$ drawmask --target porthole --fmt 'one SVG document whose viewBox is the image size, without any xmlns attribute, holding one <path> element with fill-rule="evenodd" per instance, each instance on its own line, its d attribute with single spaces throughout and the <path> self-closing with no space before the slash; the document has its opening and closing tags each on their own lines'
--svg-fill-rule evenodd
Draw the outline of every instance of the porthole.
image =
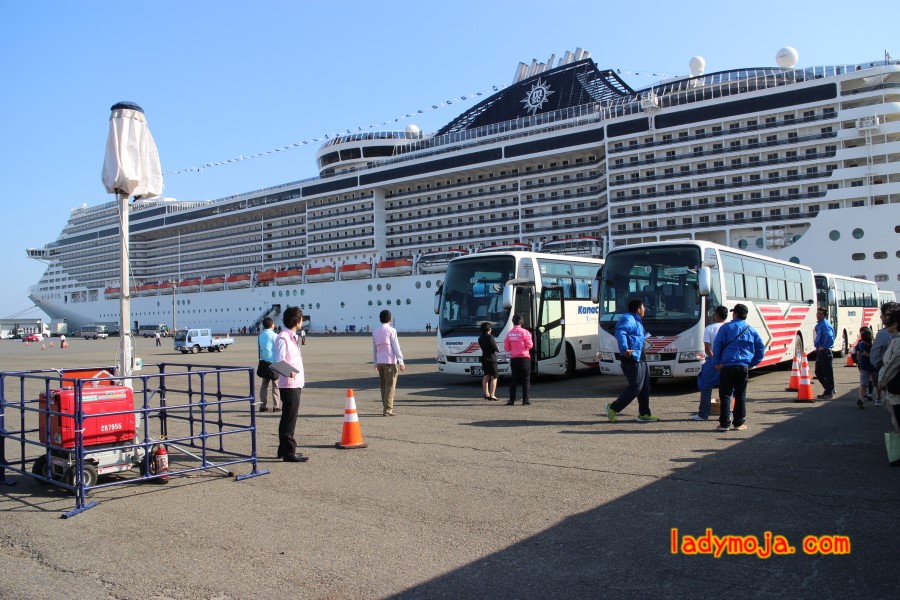
<svg viewBox="0 0 900 600">
<path fill-rule="evenodd" d="M 800 259 L 797 257 L 791 257 L 789 260 L 789 262 L 796 264 L 800 264 Z"/>
<path fill-rule="evenodd" d="M 420 281 L 416 281 L 415 284 L 416 289 L 420 289 L 421 287 L 421 283 Z"/>
<path fill-rule="evenodd" d="M 401 300 L 399 299 L 396 300 L 396 305 L 399 306 L 401 305 Z"/>
<path fill-rule="evenodd" d="M 345 302 L 341 302 L 340 304 L 341 308 L 345 308 Z"/>
<path fill-rule="evenodd" d="M 273 290 L 271 293 L 272 297 L 275 298 L 276 296 L 276 292 Z"/>
<path fill-rule="evenodd" d="M 856 239 L 860 239 L 864 237 L 864 231 L 860 228 L 855 228 L 852 232 L 852 236 Z"/>
<path fill-rule="evenodd" d="M 392 302 L 389 298 L 386 302 L 386 303 L 389 307 L 392 303 Z"/>
<path fill-rule="evenodd" d="M 840 232 L 836 230 L 832 230 L 829 234 L 829 238 L 833 241 L 838 241 L 840 238 Z"/>
<path fill-rule="evenodd" d="M 391 285 L 392 284 L 388 283 L 385 285 L 385 289 L 389 291 L 391 290 Z"/>
<path fill-rule="evenodd" d="M 755 244 L 757 248 L 763 248 L 764 244 L 764 241 L 762 237 L 756 239 Z"/>
<path fill-rule="evenodd" d="M 429 280 L 425 282 L 425 287 L 430 289 L 431 287 L 431 281 Z"/>
<path fill-rule="evenodd" d="M 378 292 L 382 291 L 382 286 L 381 284 L 377 284 L 376 288 Z"/>
<path fill-rule="evenodd" d="M 411 299 L 407 298 L 406 300 L 406 304 L 409 305 L 411 304 Z"/>
<path fill-rule="evenodd" d="M 749 244 L 748 244 L 747 240 L 743 239 L 739 241 L 738 246 L 741 249 L 745 249 L 747 248 Z"/>
<path fill-rule="evenodd" d="M 372 306 L 373 305 L 373 301 L 371 300 L 369 300 L 368 303 L 369 306 Z"/>
<path fill-rule="evenodd" d="M 857 261 L 862 261 L 866 259 L 866 254 L 864 253 L 853 253 L 851 256 L 852 260 Z"/>
<path fill-rule="evenodd" d="M 378 306 L 381 306 L 382 305 L 382 301 L 380 300 L 378 300 L 377 303 Z"/>
<path fill-rule="evenodd" d="M 300 291 L 300 295 L 302 296 L 305 295 L 305 289 L 301 289 Z"/>
<path fill-rule="evenodd" d="M 373 291 L 373 287 L 370 283 L 368 286 L 368 291 Z"/>
<path fill-rule="evenodd" d="M 320 303 L 316 303 L 316 309 L 320 309 Z"/>
<path fill-rule="evenodd" d="M 297 290 L 295 290 L 297 289 L 293 290 L 293 294 L 292 294 L 295 298 L 297 295 Z"/>
</svg>

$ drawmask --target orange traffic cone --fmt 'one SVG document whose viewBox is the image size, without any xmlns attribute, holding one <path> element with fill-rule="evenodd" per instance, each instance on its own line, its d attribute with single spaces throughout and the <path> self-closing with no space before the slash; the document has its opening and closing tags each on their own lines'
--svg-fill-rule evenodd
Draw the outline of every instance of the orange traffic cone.
<svg viewBox="0 0 900 600">
<path fill-rule="evenodd" d="M 49 347 L 52 348 L 53 348 L 53 342 L 51 339 L 49 342 Z"/>
<path fill-rule="evenodd" d="M 345 407 L 345 416 L 343 426 L 341 441 L 335 444 L 336 448 L 343 449 L 367 448 L 367 444 L 363 440 L 361 432 L 355 400 L 352 389 L 348 389 Z"/>
<path fill-rule="evenodd" d="M 42 341 L 41 350 L 46 350 L 46 345 Z"/>
<path fill-rule="evenodd" d="M 856 367 L 856 364 L 853 359 L 855 347 L 855 345 L 848 348 L 848 349 L 845 367 Z"/>
<path fill-rule="evenodd" d="M 29 343 L 26 339 L 25 344 L 26 347 L 30 346 L 29 345 Z"/>
<path fill-rule="evenodd" d="M 63 340 L 60 345 L 60 346 L 62 349 L 66 349 L 68 346 L 68 344 L 66 340 Z"/>
<path fill-rule="evenodd" d="M 810 380 L 809 373 L 809 365 L 805 354 L 802 359 L 801 367 L 800 382 L 797 397 L 795 402 L 805 402 L 810 403 L 816 401 Z"/>
<path fill-rule="evenodd" d="M 788 388 L 785 389 L 785 391 L 798 391 L 800 383 L 800 363 L 798 355 L 795 354 L 794 358 L 793 358 L 791 375 Z"/>
</svg>

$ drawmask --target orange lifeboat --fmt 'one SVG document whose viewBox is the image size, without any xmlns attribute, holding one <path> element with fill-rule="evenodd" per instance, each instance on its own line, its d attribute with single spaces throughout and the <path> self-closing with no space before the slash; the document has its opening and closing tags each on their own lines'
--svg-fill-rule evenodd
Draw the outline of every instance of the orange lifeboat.
<svg viewBox="0 0 900 600">
<path fill-rule="evenodd" d="M 146 296 L 155 295 L 158 289 L 158 285 L 154 283 L 150 284 L 145 284 L 137 286 L 136 291 L 136 296 Z"/>
<path fill-rule="evenodd" d="M 237 289 L 250 287 L 251 281 L 251 277 L 249 273 L 243 273 L 239 274 L 234 274 L 227 277 L 225 279 L 228 289 Z"/>
<path fill-rule="evenodd" d="M 225 278 L 221 276 L 217 276 L 213 277 L 207 277 L 202 280 L 201 284 L 204 291 L 216 291 L 223 290 L 225 285 Z"/>
<path fill-rule="evenodd" d="M 111 299 L 120 298 L 121 294 L 120 288 L 116 287 L 109 287 L 104 290 L 104 294 L 106 299 Z"/>
<path fill-rule="evenodd" d="M 173 294 L 175 287 L 174 283 L 170 281 L 166 281 L 158 284 L 158 290 L 160 294 L 164 294 L 169 295 Z"/>
<path fill-rule="evenodd" d="M 260 271 L 256 273 L 256 279 L 257 285 L 267 285 L 275 281 L 276 273 L 275 269 L 268 269 L 264 271 Z"/>
<path fill-rule="evenodd" d="M 275 283 L 278 285 L 285 285 L 301 283 L 302 279 L 302 269 L 298 268 L 291 268 L 275 272 Z"/>
<path fill-rule="evenodd" d="M 355 263 L 342 265 L 340 268 L 340 275 L 342 280 L 359 279 L 368 278 L 372 277 L 372 264 L 365 262 Z"/>
<path fill-rule="evenodd" d="M 413 265 L 411 259 L 401 258 L 402 259 L 383 260 L 377 263 L 376 267 L 376 271 L 379 277 L 387 277 L 408 275 L 412 273 Z"/>
<path fill-rule="evenodd" d="M 332 266 L 327 266 L 323 267 L 311 267 L 306 270 L 306 275 L 307 281 L 312 282 L 331 281 L 335 279 L 335 268 Z"/>
<path fill-rule="evenodd" d="M 201 283 L 199 279 L 187 279 L 178 283 L 176 287 L 178 293 L 189 293 L 196 292 L 200 290 Z"/>
</svg>

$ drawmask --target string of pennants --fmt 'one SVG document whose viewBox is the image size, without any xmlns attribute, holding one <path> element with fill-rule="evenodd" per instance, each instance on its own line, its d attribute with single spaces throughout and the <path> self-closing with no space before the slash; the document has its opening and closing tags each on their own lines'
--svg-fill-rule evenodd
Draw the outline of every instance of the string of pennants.
<svg viewBox="0 0 900 600">
<path fill-rule="evenodd" d="M 324 142 L 337 137 L 370 130 L 395 123 L 426 113 L 464 102 L 469 100 L 482 98 L 506 88 L 507 86 L 492 85 L 490 90 L 475 92 L 439 102 L 396 117 L 392 119 L 366 126 L 359 126 L 354 129 L 347 129 L 337 133 L 324 134 L 313 138 L 297 141 L 287 145 L 252 154 L 235 157 L 205 164 L 166 172 L 162 175 L 177 175 L 187 173 L 199 173 L 207 169 L 259 158 L 305 146 L 312 144 Z M 620 75 L 649 76 L 661 78 L 670 76 L 662 73 L 637 72 L 628 70 L 616 69 L 616 73 Z"/>
</svg>

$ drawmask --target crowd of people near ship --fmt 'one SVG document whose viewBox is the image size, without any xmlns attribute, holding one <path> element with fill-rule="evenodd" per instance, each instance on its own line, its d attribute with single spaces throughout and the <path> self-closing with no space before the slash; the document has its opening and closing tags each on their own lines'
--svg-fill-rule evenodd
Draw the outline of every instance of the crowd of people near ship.
<svg viewBox="0 0 900 600">
<path fill-rule="evenodd" d="M 700 395 L 698 411 L 689 417 L 693 421 L 706 422 L 712 414 L 714 395 L 719 414 L 715 432 L 748 430 L 747 394 L 750 370 L 763 360 L 766 346 L 757 331 L 746 320 L 750 309 L 739 302 L 730 311 L 722 305 L 713 310 L 713 322 L 705 328 L 703 340 L 706 359 L 696 379 Z M 273 319 L 265 317 L 258 339 L 259 412 L 280 411 L 278 458 L 288 462 L 306 462 L 309 458 L 298 452 L 294 434 L 304 377 L 301 348 L 305 343 L 301 308 L 289 306 L 283 313 L 283 327 L 276 333 Z M 863 410 L 868 402 L 887 409 L 896 433 L 900 435 L 900 302 L 886 302 L 880 308 L 881 329 L 876 334 L 867 327 L 860 328 L 860 337 L 853 349 L 853 359 L 859 371 L 857 406 Z M 648 423 L 661 421 L 651 410 L 652 385 L 646 357 L 649 335 L 643 327 L 644 300 L 636 296 L 628 302 L 628 310 L 617 321 L 615 335 L 626 385 L 618 397 L 604 407 L 609 422 L 618 422 L 635 398 L 638 402 L 637 421 Z M 373 367 L 378 376 L 384 416 L 397 416 L 394 405 L 398 375 L 406 369 L 391 311 L 380 312 L 380 324 L 372 333 Z M 503 346 L 510 359 L 509 406 L 514 405 L 521 389 L 521 405 L 531 405 L 530 365 L 534 344 L 531 332 L 522 327 L 523 317 L 515 313 L 512 317 L 513 327 L 504 338 Z M 823 392 L 816 397 L 822 401 L 838 395 L 833 369 L 834 328 L 828 320 L 826 309 L 818 308 L 815 332 L 815 374 Z M 497 401 L 499 347 L 489 322 L 483 322 L 478 342 L 481 352 L 483 398 L 489 401 Z M 275 370 L 279 363 L 287 363 L 287 371 Z"/>
</svg>

